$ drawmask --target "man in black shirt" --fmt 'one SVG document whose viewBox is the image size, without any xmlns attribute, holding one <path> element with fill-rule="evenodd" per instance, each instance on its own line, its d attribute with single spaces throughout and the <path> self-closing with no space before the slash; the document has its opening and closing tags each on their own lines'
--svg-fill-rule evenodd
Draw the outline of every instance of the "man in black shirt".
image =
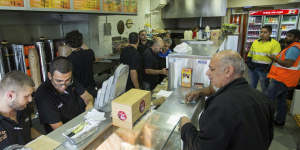
<svg viewBox="0 0 300 150">
<path fill-rule="evenodd" d="M 129 34 L 129 44 L 127 47 L 123 48 L 120 57 L 121 63 L 125 64 L 129 66 L 129 73 L 126 87 L 126 91 L 132 89 L 130 88 L 134 88 L 141 89 L 142 81 L 142 75 L 143 69 L 142 65 L 141 56 L 139 52 L 137 50 L 137 46 L 139 41 L 138 34 L 135 32 L 133 32 Z"/>
<path fill-rule="evenodd" d="M 68 33 L 67 32 L 66 39 L 66 44 L 71 48 L 72 52 L 67 58 L 73 65 L 73 76 L 74 80 L 78 81 L 84 88 L 86 88 L 89 93 L 93 95 L 94 99 L 97 95 L 97 92 L 96 83 L 93 76 L 94 75 L 93 70 L 93 64 L 95 61 L 95 55 L 92 49 L 89 49 L 83 42 L 83 37 L 81 33 L 77 30 L 75 30 Z"/>
<path fill-rule="evenodd" d="M 147 38 L 147 34 L 146 30 L 141 30 L 139 33 L 139 41 L 138 48 L 137 48 L 141 55 L 143 54 L 146 49 L 150 47 L 150 42 Z"/>
<path fill-rule="evenodd" d="M 143 85 L 144 89 L 149 90 L 153 90 L 158 83 L 159 81 L 160 75 L 166 75 L 168 74 L 168 70 L 166 68 L 162 68 L 161 66 L 161 62 L 159 57 L 158 54 L 162 49 L 163 45 L 163 42 L 161 38 L 157 38 L 153 40 L 153 43 L 151 43 L 151 47 L 145 50 L 145 51 L 143 54 L 144 70 L 145 74 L 144 76 Z"/>
<path fill-rule="evenodd" d="M 17 113 L 22 110 L 26 108 L 27 104 L 32 101 L 32 94 L 34 90 L 34 83 L 31 78 L 27 76 L 22 72 L 15 71 L 13 72 L 7 73 L 0 83 L 0 141 L 0 149 L 4 149 L 4 148 L 14 144 L 24 145 L 31 140 L 30 133 L 30 128 L 29 124 L 26 124 L 25 120 L 21 119 Z"/>
<path fill-rule="evenodd" d="M 39 113 L 40 121 L 44 126 L 47 133 L 51 132 L 62 125 L 85 111 L 85 108 L 90 108 L 93 102 L 93 98 L 79 83 L 72 79 L 72 64 L 64 57 L 58 57 L 54 59 L 50 66 L 50 71 L 48 75 L 49 80 L 41 84 L 37 90 L 35 94 L 36 101 L 37 107 Z"/>
<path fill-rule="evenodd" d="M 207 88 L 198 92 L 198 94 L 188 94 L 187 99 L 189 101 L 191 97 L 203 95 L 212 94 L 206 99 L 203 112 L 200 113 L 199 122 L 200 132 L 196 128 L 187 117 L 182 117 L 180 122 L 181 132 L 181 137 L 187 149 L 192 150 L 268 150 L 269 147 L 273 138 L 273 126 L 274 110 L 269 99 L 262 93 L 251 87 L 243 77 L 245 69 L 244 61 L 238 53 L 230 50 L 225 50 L 214 55 L 210 62 L 208 71 L 206 73 L 210 80 L 211 84 L 214 88 Z"/>
</svg>

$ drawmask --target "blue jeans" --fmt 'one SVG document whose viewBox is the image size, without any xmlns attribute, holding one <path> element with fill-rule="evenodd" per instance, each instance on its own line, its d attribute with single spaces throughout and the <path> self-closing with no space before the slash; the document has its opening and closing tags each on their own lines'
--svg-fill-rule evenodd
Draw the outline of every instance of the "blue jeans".
<svg viewBox="0 0 300 150">
<path fill-rule="evenodd" d="M 272 100 L 274 107 L 277 101 L 277 111 L 275 119 L 278 123 L 284 123 L 286 118 L 287 110 L 286 100 L 288 93 L 288 87 L 286 87 L 286 85 L 280 82 L 273 79 L 272 78 L 269 86 L 267 90 L 267 95 L 270 100 Z"/>
<path fill-rule="evenodd" d="M 267 77 L 267 73 L 264 69 L 258 68 L 256 68 L 252 70 L 250 68 L 248 72 L 249 73 L 250 81 L 250 85 L 254 88 L 256 89 L 257 88 L 258 80 L 260 81 L 261 88 L 263 93 L 266 93 L 269 82 L 269 79 Z"/>
</svg>

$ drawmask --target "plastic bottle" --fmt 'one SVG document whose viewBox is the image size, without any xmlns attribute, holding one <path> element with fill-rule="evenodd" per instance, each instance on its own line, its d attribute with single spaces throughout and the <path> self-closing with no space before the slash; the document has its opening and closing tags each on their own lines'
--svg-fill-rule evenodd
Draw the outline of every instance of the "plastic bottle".
<svg viewBox="0 0 300 150">
<path fill-rule="evenodd" d="M 210 27 L 208 25 L 205 27 L 206 37 L 208 39 L 210 39 Z"/>
<path fill-rule="evenodd" d="M 198 34 L 198 38 L 199 40 L 202 39 L 203 35 L 202 30 L 199 30 L 197 36 Z"/>
</svg>

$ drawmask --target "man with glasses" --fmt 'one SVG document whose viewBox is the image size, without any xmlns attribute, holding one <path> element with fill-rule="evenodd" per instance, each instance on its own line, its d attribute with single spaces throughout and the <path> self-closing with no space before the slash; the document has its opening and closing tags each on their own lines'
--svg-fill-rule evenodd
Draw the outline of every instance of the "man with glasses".
<svg viewBox="0 0 300 150">
<path fill-rule="evenodd" d="M 54 130 L 83 112 L 92 105 L 93 101 L 93 97 L 77 82 L 72 79 L 72 64 L 64 57 L 58 57 L 51 63 L 50 68 L 50 72 L 48 72 L 48 76 L 49 80 L 43 83 L 37 90 L 35 95 L 37 107 L 39 114 L 40 118 L 40 122 L 44 125 L 46 132 L 48 133 Z M 89 107 L 86 106 L 89 104 Z"/>
</svg>

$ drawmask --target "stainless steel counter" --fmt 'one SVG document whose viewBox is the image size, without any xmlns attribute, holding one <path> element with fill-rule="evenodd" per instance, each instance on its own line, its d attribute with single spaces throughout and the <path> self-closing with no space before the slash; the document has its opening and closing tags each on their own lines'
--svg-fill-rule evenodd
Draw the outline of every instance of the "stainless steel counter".
<svg viewBox="0 0 300 150">
<path fill-rule="evenodd" d="M 160 149 L 171 149 L 180 147 L 180 142 L 176 141 L 180 138 L 180 132 L 178 132 L 178 123 L 181 116 L 186 116 L 194 120 L 199 113 L 202 107 L 203 106 L 201 102 L 192 104 L 183 104 L 184 96 L 189 92 L 193 90 L 189 88 L 177 88 L 166 100 L 157 110 L 154 110 L 145 116 L 146 120 L 146 123 L 156 127 L 154 133 L 155 137 L 152 139 L 155 144 L 155 148 Z M 92 135 L 86 139 L 75 146 L 70 144 L 62 135 L 66 130 L 75 126 L 80 123 L 84 120 L 84 115 L 88 112 L 85 112 L 75 118 L 49 134 L 46 136 L 62 144 L 55 150 L 65 150 L 74 149 L 78 150 L 91 149 L 95 149 L 109 137 L 116 129 L 111 125 L 112 121 L 109 113 L 106 113 L 105 117 L 109 119 L 102 122 L 96 132 Z"/>
<path fill-rule="evenodd" d="M 122 149 L 129 149 L 131 150 L 136 149 L 140 149 L 143 147 L 153 150 L 166 150 L 164 149 L 173 150 L 180 149 L 181 145 L 180 138 L 181 138 L 179 130 L 179 121 L 182 116 L 186 116 L 194 120 L 198 115 L 202 107 L 202 102 L 196 103 L 186 104 L 182 103 L 186 94 L 194 89 L 187 88 L 179 88 L 174 91 L 158 109 L 148 112 L 139 122 L 132 130 L 124 129 L 119 129 L 100 146 L 98 150 L 106 150 L 107 148 Z M 130 145 L 121 144 L 126 143 Z"/>
<path fill-rule="evenodd" d="M 180 88 L 182 87 L 175 89 L 175 91 L 168 97 L 167 101 L 160 106 L 157 111 L 167 113 L 174 116 L 174 115 L 178 117 L 185 116 L 186 116 L 191 119 L 192 123 L 198 126 L 198 117 L 201 111 L 203 110 L 204 106 L 204 100 L 200 100 L 198 99 L 194 101 L 196 103 L 184 104 L 183 101 L 184 99 L 186 94 L 196 89 L 188 88 Z M 174 128 L 174 129 L 169 138 L 169 140 L 167 140 L 163 149 L 166 150 L 181 150 L 181 136 L 180 131 L 178 123 Z"/>
<path fill-rule="evenodd" d="M 96 132 L 92 135 L 83 141 L 75 147 L 71 147 L 70 143 L 66 141 L 65 137 L 62 136 L 62 133 L 71 128 L 77 125 L 84 120 L 84 114 L 85 116 L 87 112 L 83 113 L 78 116 L 65 124 L 61 127 L 53 131 L 47 135 L 49 137 L 62 144 L 57 148 L 55 149 L 59 150 L 72 149 L 76 149 L 80 150 L 84 149 L 90 145 L 88 144 L 90 144 L 100 136 L 98 135 L 103 135 L 103 133 L 107 131 L 111 126 L 111 119 L 109 115 L 110 115 L 109 113 L 105 114 L 105 116 L 107 119 L 105 121 L 101 122 Z"/>
<path fill-rule="evenodd" d="M 202 102 L 197 101 L 197 103 L 193 103 L 187 104 L 183 103 L 186 94 L 194 90 L 195 89 L 189 88 L 183 88 L 181 87 L 176 89 L 173 92 L 167 99 L 157 110 L 157 111 L 165 113 L 172 115 L 176 115 L 180 117 L 182 116 L 186 116 L 192 119 L 196 116 L 194 115 L 198 115 L 203 106 Z"/>
</svg>

